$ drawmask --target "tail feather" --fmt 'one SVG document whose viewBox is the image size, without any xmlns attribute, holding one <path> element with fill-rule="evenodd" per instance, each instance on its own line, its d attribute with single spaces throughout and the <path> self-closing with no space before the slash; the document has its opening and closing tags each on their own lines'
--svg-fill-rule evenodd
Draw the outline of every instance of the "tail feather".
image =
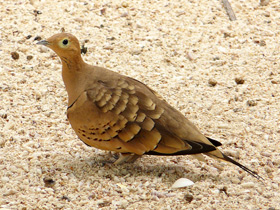
<svg viewBox="0 0 280 210">
<path fill-rule="evenodd" d="M 251 175 L 259 180 L 265 180 L 255 172 L 253 171 L 241 164 L 227 156 L 223 154 L 223 156 L 222 160 L 224 160 L 230 162 L 239 167 L 243 170 L 250 174 Z"/>
<path fill-rule="evenodd" d="M 206 137 L 213 145 L 217 147 L 222 145 L 223 144 L 218 141 L 208 137 Z"/>
<path fill-rule="evenodd" d="M 259 180 L 265 180 L 255 172 L 248 168 L 231 158 L 222 153 L 217 147 L 216 150 L 205 153 L 203 153 L 213 158 L 228 162 L 229 162 L 237 166 Z M 215 147 L 216 145 L 216 147 L 221 145 L 221 143 L 213 139 L 209 138 L 207 138 Z"/>
</svg>

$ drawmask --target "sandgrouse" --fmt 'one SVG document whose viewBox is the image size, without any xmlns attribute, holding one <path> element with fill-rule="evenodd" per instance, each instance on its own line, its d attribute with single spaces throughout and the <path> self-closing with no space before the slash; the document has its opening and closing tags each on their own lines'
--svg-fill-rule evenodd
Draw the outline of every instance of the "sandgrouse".
<svg viewBox="0 0 280 210">
<path fill-rule="evenodd" d="M 179 155 L 193 155 L 200 160 L 204 159 L 201 153 L 217 159 L 233 163 L 252 175 L 258 179 L 262 179 L 258 174 L 225 155 L 217 148 L 221 143 L 213 139 L 205 137 L 185 116 L 172 107 L 153 90 L 139 81 L 101 67 L 89 65 L 83 61 L 78 39 L 74 36 L 68 33 L 59 33 L 45 40 L 38 42 L 38 44 L 47 46 L 55 52 L 60 58 L 62 62 L 62 76 L 68 95 L 68 101 L 67 116 L 72 127 L 80 139 L 86 144 L 99 149 L 113 151 L 121 153 L 120 158 L 114 163 L 132 162 L 142 155 L 160 155 L 164 156 Z"/>
</svg>

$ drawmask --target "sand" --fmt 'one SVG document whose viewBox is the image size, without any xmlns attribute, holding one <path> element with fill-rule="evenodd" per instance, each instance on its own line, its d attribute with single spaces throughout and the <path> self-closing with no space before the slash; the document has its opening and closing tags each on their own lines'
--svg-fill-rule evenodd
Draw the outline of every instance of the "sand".
<svg viewBox="0 0 280 210">
<path fill-rule="evenodd" d="M 0 54 L 1 58 L 0 73 L 0 89 L 1 93 L 0 114 L 0 209 L 203 209 L 264 209 L 269 210 L 280 209 L 280 120 L 280 85 L 279 54 L 280 32 L 280 5 L 278 0 L 271 0 L 267 6 L 260 6 L 259 2 L 251 0 L 231 1 L 237 20 L 230 21 L 220 1 L 210 0 L 117 1 L 54 1 L 20 0 L 22 1 L 0 1 Z M 37 40 L 46 38 L 61 31 L 74 33 L 88 49 L 83 58 L 89 63 L 105 67 L 115 71 L 135 78 L 145 83 L 155 90 L 193 122 L 205 135 L 223 142 L 221 150 L 246 166 L 256 171 L 266 180 L 262 183 L 232 164 L 220 163 L 207 157 L 206 164 L 188 156 L 174 157 L 159 157 L 145 156 L 133 164 L 111 165 L 114 157 L 107 152 L 88 147 L 77 138 L 70 126 L 66 116 L 67 97 L 61 77 L 61 64 L 57 56 L 45 47 L 36 45 Z M 172 184 L 180 178 L 187 178 L 193 181 L 194 185 L 178 189 L 171 189 Z"/>
</svg>

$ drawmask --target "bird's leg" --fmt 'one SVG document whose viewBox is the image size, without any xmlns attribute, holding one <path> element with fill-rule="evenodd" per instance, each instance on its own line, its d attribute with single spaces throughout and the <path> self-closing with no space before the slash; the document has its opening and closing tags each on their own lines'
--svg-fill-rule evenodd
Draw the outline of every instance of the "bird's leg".
<svg viewBox="0 0 280 210">
<path fill-rule="evenodd" d="M 140 156 L 140 155 L 133 154 L 127 153 L 120 153 L 119 158 L 113 163 L 116 165 L 117 165 L 121 164 L 125 162 L 132 163 L 136 161 Z"/>
<path fill-rule="evenodd" d="M 132 156 L 125 162 L 134 163 L 139 157 L 140 159 L 141 155 L 132 154 L 134 155 L 130 155 Z"/>
</svg>

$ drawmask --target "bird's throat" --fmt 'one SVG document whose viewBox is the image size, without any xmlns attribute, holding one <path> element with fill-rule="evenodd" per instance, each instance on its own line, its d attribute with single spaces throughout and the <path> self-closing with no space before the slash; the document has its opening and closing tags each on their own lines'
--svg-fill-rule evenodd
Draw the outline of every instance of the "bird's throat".
<svg viewBox="0 0 280 210">
<path fill-rule="evenodd" d="M 66 90 L 68 94 L 68 105 L 72 104 L 79 96 L 84 89 L 84 85 L 85 85 L 83 81 L 85 77 L 85 72 L 82 71 L 83 67 L 83 63 L 79 63 L 79 65 L 78 66 L 76 62 L 74 65 L 69 65 L 69 64 L 62 61 L 63 64 L 62 69 L 62 76 L 65 86 Z"/>
</svg>

